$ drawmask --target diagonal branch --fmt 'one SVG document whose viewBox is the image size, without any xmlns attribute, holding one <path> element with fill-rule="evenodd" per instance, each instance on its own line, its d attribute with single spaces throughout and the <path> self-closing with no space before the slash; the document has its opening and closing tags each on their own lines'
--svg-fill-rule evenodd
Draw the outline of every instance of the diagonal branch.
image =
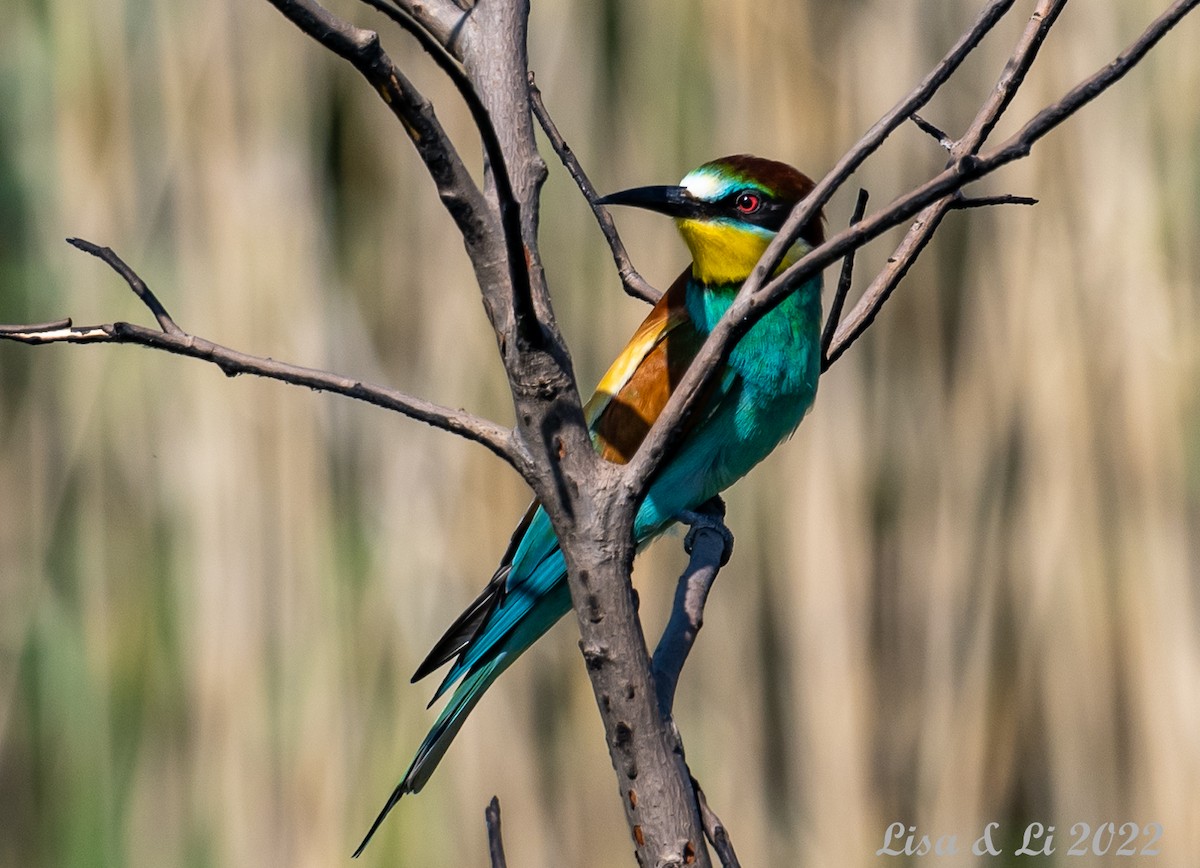
<svg viewBox="0 0 1200 868">
<path fill-rule="evenodd" d="M 620 237 L 610 213 L 606 207 L 597 203 L 598 193 L 546 109 L 542 93 L 535 83 L 533 73 L 529 75 L 529 90 L 532 109 L 556 153 L 590 206 L 604 236 L 610 247 L 615 264 L 627 294 L 651 304 L 655 304 L 662 295 L 635 268 Z"/>
<path fill-rule="evenodd" d="M 685 514 L 679 517 L 691 526 L 683 544 L 691 559 L 679 580 L 671 614 L 652 658 L 654 679 L 660 711 L 666 719 L 671 716 L 678 680 L 703 623 L 703 615 L 708 595 L 720 570 L 732 556 L 733 536 L 724 524 L 725 506 L 720 497 L 715 497 L 693 513 Z"/>
<path fill-rule="evenodd" d="M 828 350 L 833 338 L 834 333 L 841 319 L 845 302 L 852 284 L 856 250 L 852 250 L 844 259 L 838 282 L 821 338 L 821 346 L 822 374 L 828 367 Z M 868 191 L 860 188 L 853 213 L 850 219 L 850 226 L 862 220 L 869 200 Z"/>
<path fill-rule="evenodd" d="M 80 238 L 67 238 L 67 243 L 104 261 L 120 275 L 155 317 L 163 332 L 172 335 L 179 336 L 184 334 L 138 274 L 130 267 L 110 248 L 100 246 Z"/>
<path fill-rule="evenodd" d="M 367 383 L 327 371 L 309 368 L 241 352 L 184 332 L 173 321 L 161 303 L 141 278 L 113 250 L 79 239 L 69 239 L 74 246 L 99 258 L 120 275 L 159 321 L 161 331 L 126 322 L 77 327 L 68 319 L 47 323 L 24 325 L 0 325 L 0 338 L 29 344 L 88 343 L 134 344 L 207 361 L 218 366 L 229 377 L 248 374 L 342 395 L 393 411 L 483 445 L 527 478 L 532 471 L 528 457 L 518 447 L 509 429 L 461 410 L 451 409 L 383 386 Z"/>
<path fill-rule="evenodd" d="M 911 115 L 910 119 L 916 126 L 935 140 L 942 148 L 948 152 L 952 149 L 955 143 L 944 131 L 915 112 Z"/>
</svg>

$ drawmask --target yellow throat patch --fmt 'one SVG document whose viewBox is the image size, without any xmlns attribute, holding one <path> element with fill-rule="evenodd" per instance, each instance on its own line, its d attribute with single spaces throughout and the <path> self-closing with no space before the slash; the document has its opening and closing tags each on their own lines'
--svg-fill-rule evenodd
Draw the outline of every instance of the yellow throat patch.
<svg viewBox="0 0 1200 868">
<path fill-rule="evenodd" d="M 773 237 L 762 232 L 728 223 L 687 219 L 676 220 L 680 232 L 689 248 L 693 259 L 693 276 L 706 285 L 724 285 L 743 282 L 750 274 Z M 788 251 L 776 272 L 777 273 L 800 259 L 811 247 L 799 239 Z"/>
</svg>

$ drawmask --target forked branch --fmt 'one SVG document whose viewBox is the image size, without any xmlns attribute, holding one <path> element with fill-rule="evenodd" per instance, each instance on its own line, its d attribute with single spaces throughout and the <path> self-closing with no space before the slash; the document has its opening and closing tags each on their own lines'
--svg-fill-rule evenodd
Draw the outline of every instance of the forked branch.
<svg viewBox="0 0 1200 868">
<path fill-rule="evenodd" d="M 781 228 L 775 240 L 767 248 L 747 283 L 751 290 L 764 284 L 769 275 L 773 274 L 802 230 L 868 157 L 875 152 L 892 133 L 922 107 L 927 104 L 1014 4 L 1015 0 L 991 0 L 971 26 L 915 88 L 883 116 L 846 152 L 806 198 L 796 207 Z"/>
<path fill-rule="evenodd" d="M 949 211 L 995 204 L 1032 204 L 1032 200 L 1019 197 L 1001 197 L 965 198 L 958 191 L 935 202 L 920 213 L 885 266 L 863 294 L 848 318 L 849 326 L 844 329 L 839 327 L 825 348 L 825 367 L 832 365 L 867 328 L 925 248 Z M 912 120 L 948 150 L 953 161 L 978 154 L 988 136 L 1011 103 L 1032 65 L 1040 48 L 1065 5 L 1067 0 L 1040 0 L 993 90 L 962 137 L 952 142 L 943 131 L 913 114 Z"/>
<path fill-rule="evenodd" d="M 821 370 L 822 374 L 829 367 L 828 352 L 835 331 L 841 319 L 845 302 L 852 284 L 855 261 L 857 250 L 851 250 L 843 259 L 838 283 L 831 301 L 821 339 Z M 868 190 L 860 189 L 850 221 L 850 226 L 862 220 L 869 200 Z"/>
<path fill-rule="evenodd" d="M 72 245 L 98 258 L 119 274 L 156 318 L 161 328 L 156 329 L 121 321 L 91 326 L 74 326 L 70 319 L 27 325 L 0 325 L 0 338 L 31 344 L 66 343 L 97 343 L 134 344 L 207 361 L 216 365 L 229 377 L 248 374 L 342 395 L 393 411 L 483 445 L 523 475 L 529 474 L 529 460 L 518 447 L 509 429 L 461 410 L 452 409 L 382 386 L 364 382 L 327 371 L 309 368 L 245 353 L 187 333 L 180 329 L 143 279 L 112 250 L 81 239 L 67 239 Z"/>
</svg>

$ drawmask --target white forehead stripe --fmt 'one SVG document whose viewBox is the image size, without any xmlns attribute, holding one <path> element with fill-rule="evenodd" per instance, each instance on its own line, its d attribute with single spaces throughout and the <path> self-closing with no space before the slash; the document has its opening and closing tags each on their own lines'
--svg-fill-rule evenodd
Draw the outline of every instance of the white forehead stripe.
<svg viewBox="0 0 1200 868">
<path fill-rule="evenodd" d="M 712 173 L 705 171 L 693 171 L 683 178 L 681 184 L 696 198 L 709 201 L 715 201 L 726 191 L 729 185 L 728 180 L 723 179 Z"/>
</svg>

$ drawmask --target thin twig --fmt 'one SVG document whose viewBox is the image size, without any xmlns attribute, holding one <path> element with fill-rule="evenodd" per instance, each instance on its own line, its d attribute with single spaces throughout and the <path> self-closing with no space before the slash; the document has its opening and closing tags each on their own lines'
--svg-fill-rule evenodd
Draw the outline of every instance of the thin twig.
<svg viewBox="0 0 1200 868">
<path fill-rule="evenodd" d="M 56 332 L 71 328 L 73 324 L 70 318 L 63 319 L 41 323 L 25 324 L 0 324 L 0 337 L 7 337 L 22 336 L 32 333 Z"/>
<path fill-rule="evenodd" d="M 920 115 L 914 113 L 910 116 L 910 120 L 924 132 L 934 138 L 942 148 L 948 151 L 952 149 L 954 142 L 945 132 L 935 125 L 926 120 Z"/>
<path fill-rule="evenodd" d="M 507 868 L 507 866 L 502 837 L 500 804 L 497 796 L 493 796 L 485 811 L 485 818 L 488 836 L 491 868 Z"/>
<path fill-rule="evenodd" d="M 248 374 L 342 395 L 388 409 L 483 445 L 524 475 L 529 474 L 528 460 L 518 448 L 510 430 L 462 410 L 454 410 L 383 386 L 367 383 L 323 370 L 314 369 L 244 353 L 187 333 L 178 328 L 158 330 L 126 322 L 77 327 L 67 319 L 49 323 L 22 325 L 0 325 L 0 338 L 30 344 L 69 343 L 101 343 L 134 344 L 203 360 L 217 365 L 229 377 Z M 108 248 L 72 238 L 73 245 L 98 257 L 119 273 L 148 308 L 173 324 L 162 305 L 143 280 Z"/>
<path fill-rule="evenodd" d="M 831 303 L 827 319 L 822 333 L 821 346 L 822 372 L 827 368 L 827 353 L 835 331 L 840 321 L 845 301 L 852 283 L 855 258 L 858 249 L 853 249 L 844 257 L 837 287 Z M 869 198 L 868 192 L 864 189 L 860 188 L 853 213 L 848 225 L 853 225 L 863 218 Z"/>
<path fill-rule="evenodd" d="M 954 198 L 950 206 L 952 210 L 963 210 L 1008 205 L 1033 206 L 1038 204 L 1039 200 L 1032 197 L 1009 194 L 974 197 L 959 196 Z"/>
<path fill-rule="evenodd" d="M 695 512 L 680 517 L 691 526 L 685 541 L 685 549 L 691 557 L 688 566 L 680 576 L 670 617 L 652 658 L 652 667 L 660 710 L 665 718 L 671 717 L 675 692 L 680 675 L 703 623 L 703 615 L 708 595 L 721 567 L 727 563 L 732 553 L 733 537 L 723 521 L 725 506 L 720 497 L 714 497 Z"/>
<path fill-rule="evenodd" d="M 159 301 L 140 277 L 109 247 L 97 245 L 83 239 L 73 237 L 66 239 L 69 244 L 100 259 L 107 264 L 125 280 L 133 291 L 151 312 L 165 333 L 178 336 L 184 334 Z"/>
<path fill-rule="evenodd" d="M 598 193 L 546 109 L 542 93 L 535 83 L 532 71 L 529 76 L 529 91 L 532 110 L 547 136 L 556 153 L 587 201 L 609 246 L 617 269 L 627 294 L 651 304 L 656 303 L 661 296 L 660 292 L 641 276 L 634 266 L 620 237 L 610 213 L 606 207 L 597 203 Z"/>
<path fill-rule="evenodd" d="M 705 793 L 697 780 L 692 776 L 692 783 L 706 836 L 717 852 L 718 858 L 723 868 L 740 868 L 740 863 L 734 850 L 727 828 L 709 805 Z"/>
</svg>

